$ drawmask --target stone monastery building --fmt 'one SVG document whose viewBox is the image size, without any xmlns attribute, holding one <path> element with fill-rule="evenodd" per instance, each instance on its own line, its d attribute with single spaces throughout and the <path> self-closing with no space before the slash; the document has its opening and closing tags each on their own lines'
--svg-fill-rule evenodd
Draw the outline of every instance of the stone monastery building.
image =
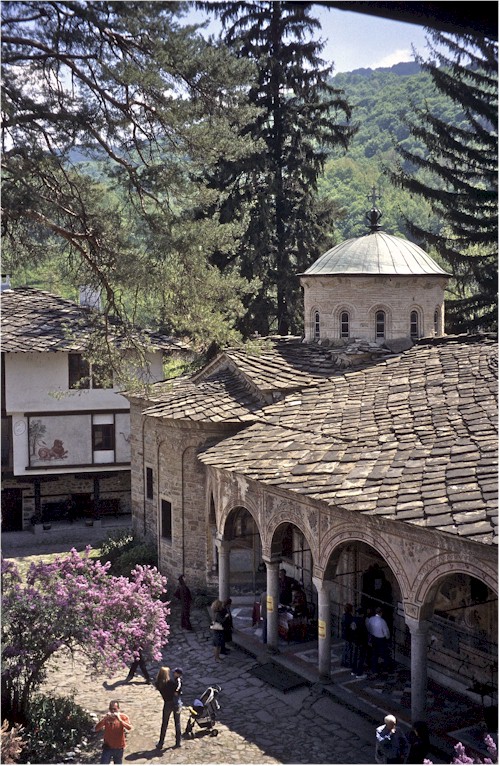
<svg viewBox="0 0 500 766">
<path fill-rule="evenodd" d="M 395 657 L 411 667 L 412 718 L 425 715 L 427 676 L 471 694 L 485 683 L 493 696 L 497 683 L 497 343 L 489 336 L 444 336 L 444 292 L 448 276 L 419 246 L 380 231 L 378 210 L 369 212 L 371 232 L 333 247 L 300 276 L 304 292 L 305 337 L 258 338 L 244 348 L 225 350 L 196 374 L 154 384 L 146 400 L 131 397 L 132 471 L 132 510 L 135 533 L 158 542 L 160 568 L 173 582 L 182 571 L 192 587 L 212 587 L 224 599 L 245 586 L 249 592 L 267 591 L 268 646 L 277 650 L 280 632 L 278 569 L 302 583 L 307 595 L 309 616 L 318 642 L 318 669 L 321 679 L 330 676 L 331 634 L 338 636 L 344 604 L 381 607 L 390 625 Z"/>
</svg>

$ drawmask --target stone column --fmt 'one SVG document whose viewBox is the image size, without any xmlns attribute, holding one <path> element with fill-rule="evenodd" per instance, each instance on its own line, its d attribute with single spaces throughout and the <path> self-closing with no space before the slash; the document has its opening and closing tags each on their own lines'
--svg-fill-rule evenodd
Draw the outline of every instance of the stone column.
<svg viewBox="0 0 500 766">
<path fill-rule="evenodd" d="M 411 715 L 412 721 L 421 720 L 426 720 L 427 675 L 427 663 L 429 622 L 424 620 L 420 621 L 405 615 L 405 621 L 409 628 L 411 636 Z"/>
<path fill-rule="evenodd" d="M 278 652 L 278 614 L 279 592 L 279 566 L 280 562 L 273 562 L 265 561 L 266 565 L 266 581 L 267 603 L 267 649 L 272 653 Z"/>
<path fill-rule="evenodd" d="M 330 581 L 325 581 L 313 576 L 313 583 L 316 588 L 318 595 L 318 668 L 320 680 L 326 681 L 330 680 L 331 668 L 331 612 L 330 593 L 333 583 Z"/>
<path fill-rule="evenodd" d="M 219 579 L 219 599 L 224 602 L 229 596 L 229 579 L 230 567 L 229 563 L 230 555 L 230 547 L 228 542 L 218 539 L 216 543 L 218 549 Z"/>
</svg>

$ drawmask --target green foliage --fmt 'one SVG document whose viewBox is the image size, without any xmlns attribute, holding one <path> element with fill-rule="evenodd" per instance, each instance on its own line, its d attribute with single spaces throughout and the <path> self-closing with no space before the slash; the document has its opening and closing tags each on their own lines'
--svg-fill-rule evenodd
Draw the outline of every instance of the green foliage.
<svg viewBox="0 0 500 766">
<path fill-rule="evenodd" d="M 105 564 L 108 560 L 111 564 L 126 551 L 131 549 L 134 544 L 134 537 L 132 531 L 126 530 L 109 534 L 107 538 L 100 544 L 100 560 Z"/>
<path fill-rule="evenodd" d="M 45 764 L 62 763 L 69 752 L 73 752 L 78 760 L 81 753 L 87 747 L 95 722 L 89 713 L 74 701 L 74 696 L 58 697 L 47 695 L 38 694 L 33 696 L 28 711 L 28 716 L 23 735 L 25 742 L 19 762 Z"/>
<path fill-rule="evenodd" d="M 259 2 L 202 3 L 204 8 L 217 12 L 222 22 L 226 44 L 239 58 L 252 61 L 256 70 L 248 92 L 249 103 L 255 108 L 238 134 L 252 139 L 253 152 L 239 158 L 220 155 L 212 171 L 207 172 L 210 188 L 225 194 L 222 205 L 207 207 L 223 223 L 241 224 L 242 230 L 235 252 L 225 252 L 218 248 L 212 253 L 212 262 L 223 271 L 235 264 L 241 276 L 256 283 L 256 291 L 244 300 L 245 313 L 238 325 L 245 338 L 256 332 L 265 335 L 276 331 L 282 334 L 300 332 L 302 327 L 302 298 L 298 276 L 326 246 L 325 234 L 331 226 L 336 210 L 327 196 L 318 197 L 317 188 L 328 150 L 346 150 L 354 131 L 350 121 L 350 107 L 342 91 L 333 87 L 329 81 L 332 69 L 325 66 L 319 55 L 324 45 L 313 37 L 319 23 L 312 13 L 313 3 Z"/>
<path fill-rule="evenodd" d="M 365 217 L 372 187 L 376 186 L 382 196 L 379 205 L 383 212 L 382 225 L 386 231 L 397 236 L 413 239 L 408 227 L 407 219 L 425 221 L 428 228 L 436 232 L 441 229 L 442 218 L 434 213 L 426 198 L 420 198 L 390 184 L 389 171 L 399 162 L 395 147 L 400 146 L 418 155 L 427 156 L 428 150 L 422 141 L 412 135 L 406 121 L 406 115 L 414 110 L 431 104 L 436 113 L 453 125 L 460 125 L 463 119 L 463 107 L 452 103 L 436 90 L 430 75 L 416 64 L 394 65 L 391 69 L 361 70 L 335 75 L 332 80 L 334 86 L 343 89 L 353 111 L 353 118 L 359 127 L 358 131 L 353 137 L 345 157 L 332 157 L 327 160 L 324 173 L 319 182 L 320 193 L 332 201 L 340 212 L 334 231 L 330 232 L 332 246 L 346 239 L 363 235 L 367 232 Z"/>
<path fill-rule="evenodd" d="M 157 566 L 158 561 L 157 548 L 152 544 L 139 541 L 128 531 L 109 536 L 102 544 L 99 559 L 104 564 L 110 561 L 111 565 L 108 571 L 110 575 L 129 577 L 132 570 L 137 564 L 142 565 Z"/>
<path fill-rule="evenodd" d="M 450 267 L 454 277 L 452 288 L 457 297 L 447 305 L 447 331 L 460 332 L 482 329 L 494 329 L 497 325 L 498 257 L 498 44 L 494 41 L 469 35 L 448 35 L 432 32 L 433 41 L 443 52 L 433 51 L 436 60 L 423 64 L 442 98 L 452 105 L 459 105 L 463 112 L 463 118 L 459 124 L 453 124 L 445 117 L 435 112 L 431 104 L 416 110 L 408 123 L 411 135 L 426 147 L 427 154 L 416 153 L 403 146 L 397 147 L 402 162 L 391 175 L 393 182 L 411 193 L 428 201 L 435 215 L 441 219 L 441 227 L 437 229 L 428 226 L 425 220 L 408 219 L 408 226 L 413 235 L 436 250 Z"/>
<path fill-rule="evenodd" d="M 238 234 L 236 225 L 193 224 L 192 209 L 205 202 L 202 174 L 221 153 L 234 158 L 247 151 L 245 138 L 237 139 L 238 125 L 250 115 L 244 90 L 250 68 L 230 54 L 227 47 L 205 42 L 194 26 L 181 27 L 182 4 L 166 2 L 146 3 L 6 2 L 2 4 L 2 53 L 4 136 L 2 206 L 4 271 L 11 274 L 17 286 L 28 271 L 28 279 L 51 290 L 57 270 L 72 289 L 83 283 L 101 292 L 104 319 L 119 317 L 127 334 L 137 318 L 172 334 L 186 334 L 204 348 L 215 338 L 225 343 L 238 317 L 246 284 L 209 266 L 206 248 L 215 236 L 223 247 L 231 247 Z M 111 345 L 99 338 L 95 353 L 114 371 L 118 359 L 107 353 Z M 140 355 L 141 343 L 130 332 L 129 347 Z"/>
</svg>

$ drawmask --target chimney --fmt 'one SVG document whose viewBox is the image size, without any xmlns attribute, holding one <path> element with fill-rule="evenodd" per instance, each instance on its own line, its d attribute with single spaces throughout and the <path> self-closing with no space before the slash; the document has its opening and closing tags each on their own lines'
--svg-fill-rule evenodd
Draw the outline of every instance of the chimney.
<svg viewBox="0 0 500 766">
<path fill-rule="evenodd" d="M 82 307 L 87 307 L 92 309 L 101 310 L 101 305 L 100 290 L 94 288 L 90 286 L 80 286 L 79 291 L 79 302 Z"/>
<path fill-rule="evenodd" d="M 2 273 L 1 278 L 1 292 L 12 289 L 10 281 L 10 275 L 3 275 Z"/>
</svg>

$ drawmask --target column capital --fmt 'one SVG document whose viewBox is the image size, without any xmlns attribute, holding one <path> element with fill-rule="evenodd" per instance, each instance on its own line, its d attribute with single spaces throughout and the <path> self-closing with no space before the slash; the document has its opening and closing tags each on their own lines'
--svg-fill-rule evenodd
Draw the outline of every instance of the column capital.
<svg viewBox="0 0 500 766">
<path fill-rule="evenodd" d="M 223 539 L 222 535 L 220 533 L 216 533 L 214 540 L 215 544 L 219 550 L 229 550 L 230 548 L 230 541 Z"/>
<path fill-rule="evenodd" d="M 412 617 L 405 615 L 405 622 L 409 629 L 411 634 L 414 635 L 422 634 L 423 635 L 427 633 L 430 627 L 430 622 L 424 619 L 418 620 Z"/>
<path fill-rule="evenodd" d="M 280 566 L 281 562 L 281 558 L 278 558 L 274 556 L 270 556 L 270 557 L 263 555 L 262 558 L 266 566 L 266 568 L 276 568 Z"/>
<path fill-rule="evenodd" d="M 329 594 L 334 584 L 333 581 L 329 580 L 323 579 L 313 576 L 312 581 L 318 593 L 322 591 Z"/>
</svg>

